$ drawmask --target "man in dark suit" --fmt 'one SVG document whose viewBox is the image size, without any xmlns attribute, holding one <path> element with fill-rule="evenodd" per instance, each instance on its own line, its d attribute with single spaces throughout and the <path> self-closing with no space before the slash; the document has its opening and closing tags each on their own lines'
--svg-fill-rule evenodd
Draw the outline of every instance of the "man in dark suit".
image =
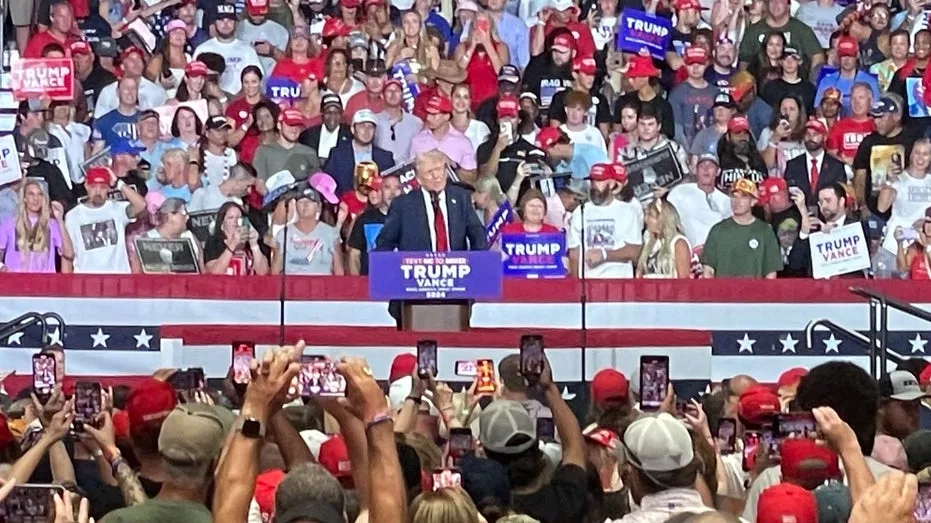
<svg viewBox="0 0 931 523">
<path fill-rule="evenodd" d="M 384 172 L 394 166 L 394 159 L 392 153 L 378 147 L 373 144 L 377 124 L 375 114 L 369 109 L 360 109 L 354 114 L 352 122 L 352 139 L 348 141 L 340 141 L 331 151 L 328 159 L 322 168 L 337 182 L 337 193 L 341 194 L 354 190 L 353 183 L 354 172 L 356 164 L 361 161 L 374 161 L 378 166 L 380 172 Z"/>
<path fill-rule="evenodd" d="M 819 216 L 812 216 L 807 212 L 804 195 L 800 194 L 793 195 L 793 200 L 800 211 L 802 219 L 799 234 L 786 259 L 786 270 L 794 275 L 800 277 L 812 278 L 810 234 L 821 231 L 826 232 L 857 222 L 847 216 L 847 200 L 853 196 L 848 196 L 845 188 L 840 182 L 819 189 L 816 201 Z M 839 278 L 862 278 L 866 276 L 863 270 L 838 275 Z"/>
<path fill-rule="evenodd" d="M 431 150 L 416 158 L 416 177 L 421 187 L 395 199 L 389 209 L 385 224 L 376 241 L 376 251 L 451 251 L 484 250 L 488 248 L 484 229 L 472 204 L 470 193 L 462 188 L 447 184 L 446 164 L 448 160 L 445 154 L 437 150 Z"/>
<path fill-rule="evenodd" d="M 804 142 L 806 153 L 787 162 L 785 170 L 785 178 L 789 186 L 797 187 L 803 191 L 808 202 L 817 202 L 819 191 L 836 183 L 845 183 L 847 179 L 844 163 L 830 155 L 825 154 L 824 146 L 827 130 L 824 124 L 819 120 L 812 119 L 807 122 Z"/>
<path fill-rule="evenodd" d="M 343 123 L 343 109 L 341 101 L 338 95 L 331 93 L 323 95 L 321 102 L 322 123 L 309 128 L 302 132 L 298 139 L 299 143 L 306 145 L 316 151 L 321 162 L 325 162 L 329 157 L 333 148 L 343 142 L 348 142 L 352 140 L 352 133 L 349 126 Z"/>
</svg>

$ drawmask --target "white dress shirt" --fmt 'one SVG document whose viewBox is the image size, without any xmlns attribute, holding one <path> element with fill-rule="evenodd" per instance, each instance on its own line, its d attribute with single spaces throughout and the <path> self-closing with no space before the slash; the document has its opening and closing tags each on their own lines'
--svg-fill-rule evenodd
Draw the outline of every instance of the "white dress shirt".
<svg viewBox="0 0 931 523">
<path fill-rule="evenodd" d="M 815 160 L 819 176 L 819 181 L 822 174 L 824 162 L 824 150 L 821 148 L 819 155 L 812 155 L 812 153 L 806 151 L 805 155 L 806 159 L 805 168 L 810 184 L 811 182 L 811 174 L 812 160 Z M 811 187 L 812 192 L 816 195 L 817 187 Z"/>
<path fill-rule="evenodd" d="M 421 187 L 421 191 L 424 200 L 427 218 L 427 224 L 430 232 L 432 249 L 435 251 L 437 250 L 437 244 L 436 231 L 434 225 L 434 213 L 431 193 L 427 190 Z M 450 247 L 451 243 L 449 235 L 449 216 L 445 194 L 445 190 L 438 193 L 439 207 L 444 218 L 444 222 L 446 230 L 447 242 L 447 246 Z"/>
</svg>

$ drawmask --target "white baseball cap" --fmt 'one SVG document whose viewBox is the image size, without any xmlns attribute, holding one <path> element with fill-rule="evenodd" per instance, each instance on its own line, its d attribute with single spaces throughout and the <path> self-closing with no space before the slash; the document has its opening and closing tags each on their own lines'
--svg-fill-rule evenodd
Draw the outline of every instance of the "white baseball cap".
<svg viewBox="0 0 931 523">
<path fill-rule="evenodd" d="M 359 109 L 354 115 L 352 121 L 353 125 L 360 123 L 370 123 L 374 125 L 377 125 L 376 117 L 373 111 L 369 109 Z"/>
<path fill-rule="evenodd" d="M 632 423 L 624 433 L 623 441 L 628 453 L 630 463 L 638 469 L 648 472 L 668 472 L 678 470 L 690 464 L 694 458 L 692 442 L 687 429 L 683 423 L 667 413 L 661 413 L 654 416 L 644 416 Z"/>
</svg>

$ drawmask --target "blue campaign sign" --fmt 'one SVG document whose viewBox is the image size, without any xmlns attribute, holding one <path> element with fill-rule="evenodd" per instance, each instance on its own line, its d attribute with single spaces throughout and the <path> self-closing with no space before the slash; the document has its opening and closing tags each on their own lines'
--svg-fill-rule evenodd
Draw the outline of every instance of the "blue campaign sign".
<svg viewBox="0 0 931 523">
<path fill-rule="evenodd" d="M 395 63 L 390 72 L 390 78 L 400 81 L 402 85 L 404 103 L 408 111 L 413 111 L 414 103 L 415 99 L 419 93 L 420 89 L 418 83 L 414 81 L 415 75 L 410 62 L 406 60 Z"/>
<path fill-rule="evenodd" d="M 634 53 L 639 53 L 641 49 L 647 49 L 652 57 L 660 60 L 664 59 L 667 50 L 672 28 L 671 20 L 638 10 L 624 9 L 619 20 L 616 41 L 616 50 Z"/>
<path fill-rule="evenodd" d="M 502 292 L 502 267 L 500 253 L 485 251 L 466 251 L 462 252 L 374 252 L 369 254 L 369 294 L 371 299 L 378 300 L 405 299 L 409 300 L 428 299 L 499 299 Z"/>
<path fill-rule="evenodd" d="M 502 235 L 503 273 L 505 277 L 522 278 L 562 278 L 566 276 L 566 269 L 562 258 L 566 255 L 566 245 L 565 234 L 560 233 L 530 233 L 508 234 Z"/>
<path fill-rule="evenodd" d="M 501 229 L 512 220 L 513 213 L 513 209 L 509 201 L 505 201 L 503 205 L 500 206 L 485 228 L 486 234 L 486 239 L 489 246 L 493 245 L 497 240 L 501 233 Z"/>
<path fill-rule="evenodd" d="M 301 88 L 299 84 L 288 78 L 284 77 L 269 77 L 266 81 L 266 96 L 274 102 L 278 104 L 285 103 L 290 104 L 301 98 Z"/>
</svg>

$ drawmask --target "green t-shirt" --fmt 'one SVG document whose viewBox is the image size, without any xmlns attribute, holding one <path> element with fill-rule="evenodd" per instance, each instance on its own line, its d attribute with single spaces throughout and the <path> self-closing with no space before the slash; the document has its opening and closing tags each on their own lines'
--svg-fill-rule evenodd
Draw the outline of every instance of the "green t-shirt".
<svg viewBox="0 0 931 523">
<path fill-rule="evenodd" d="M 751 62 L 761 49 L 762 40 L 768 32 L 779 31 L 783 33 L 787 41 L 787 45 L 795 48 L 801 53 L 805 60 L 803 67 L 810 68 L 814 56 L 824 51 L 811 27 L 791 16 L 789 20 L 783 27 L 770 27 L 767 23 L 765 18 L 747 28 L 741 42 L 739 51 L 740 61 Z"/>
<path fill-rule="evenodd" d="M 257 150 L 253 161 L 253 165 L 259 178 L 265 181 L 271 176 L 282 170 L 287 170 L 299 181 L 307 179 L 309 174 L 321 170 L 321 165 L 319 159 L 314 149 L 299 143 L 288 149 L 276 142 L 269 144 L 261 145 Z"/>
<path fill-rule="evenodd" d="M 741 225 L 730 218 L 715 224 L 708 234 L 701 257 L 702 264 L 714 268 L 716 278 L 725 277 L 764 277 L 768 274 L 782 270 L 783 266 L 781 253 L 773 228 L 763 221 L 756 218 L 750 225 Z"/>
<path fill-rule="evenodd" d="M 211 512 L 203 503 L 188 501 L 169 501 L 154 498 L 132 507 L 123 508 L 109 513 L 102 519 L 100 523 L 139 523 L 166 522 L 201 523 L 213 523 L 213 518 Z"/>
</svg>

